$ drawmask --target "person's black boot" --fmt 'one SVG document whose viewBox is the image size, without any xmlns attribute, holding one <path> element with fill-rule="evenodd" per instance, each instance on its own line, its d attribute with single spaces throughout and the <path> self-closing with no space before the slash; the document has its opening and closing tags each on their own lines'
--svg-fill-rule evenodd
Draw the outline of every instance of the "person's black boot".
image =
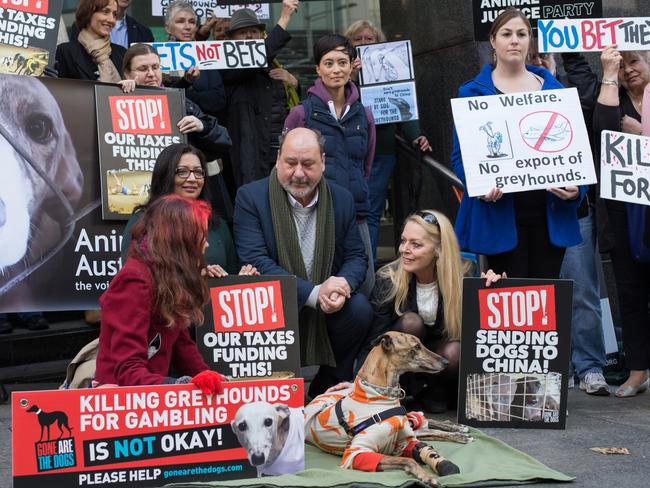
<svg viewBox="0 0 650 488">
<path fill-rule="evenodd" d="M 13 331 L 13 327 L 9 320 L 5 320 L 0 322 L 0 334 L 7 334 L 12 332 Z"/>
</svg>

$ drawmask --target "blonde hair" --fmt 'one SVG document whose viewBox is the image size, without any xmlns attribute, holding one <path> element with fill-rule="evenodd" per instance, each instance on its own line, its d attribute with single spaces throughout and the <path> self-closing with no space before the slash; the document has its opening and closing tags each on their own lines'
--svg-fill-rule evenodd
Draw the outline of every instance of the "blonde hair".
<svg viewBox="0 0 650 488">
<path fill-rule="evenodd" d="M 444 331 L 448 340 L 460 340 L 463 266 L 461 262 L 460 250 L 452 224 L 441 212 L 430 210 L 424 210 L 406 218 L 404 225 L 410 222 L 416 223 L 425 230 L 428 236 L 439 250 L 439 254 L 433 264 L 436 278 L 443 302 L 444 320 Z M 394 302 L 394 310 L 397 315 L 403 315 L 402 309 L 407 297 L 412 274 L 402 269 L 400 256 L 390 263 L 382 267 L 378 272 L 378 277 L 390 279 L 392 285 L 385 296 L 380 298 L 381 303 Z M 434 216 L 438 223 L 430 222 L 422 217 L 429 214 Z"/>
<path fill-rule="evenodd" d="M 349 26 L 344 35 L 350 40 L 354 35 L 367 28 L 373 31 L 377 42 L 385 42 L 386 38 L 383 32 L 380 28 L 375 26 L 370 20 L 359 20 L 354 22 Z"/>
</svg>

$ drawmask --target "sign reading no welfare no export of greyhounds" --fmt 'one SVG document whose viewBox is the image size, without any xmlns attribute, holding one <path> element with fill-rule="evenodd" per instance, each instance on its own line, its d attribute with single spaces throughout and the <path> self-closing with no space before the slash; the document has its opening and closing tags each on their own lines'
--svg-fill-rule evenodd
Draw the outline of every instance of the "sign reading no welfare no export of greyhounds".
<svg viewBox="0 0 650 488">
<path fill-rule="evenodd" d="M 263 68 L 267 66 L 266 51 L 264 40 L 210 40 L 212 41 L 186 42 L 171 41 L 150 43 L 160 56 L 162 71 L 183 71 L 195 66 L 201 69 L 228 69 Z"/>
<path fill-rule="evenodd" d="M 603 198 L 638 204 L 650 205 L 650 138 L 611 131 L 603 131 L 601 137 L 601 165 L 600 196 Z"/>
<path fill-rule="evenodd" d="M 622 51 L 641 50 L 650 50 L 650 17 L 637 17 L 633 18 L 573 19 L 538 20 L 539 52 L 574 52 L 603 51 L 608 45 L 617 44 L 617 49 Z"/>
<path fill-rule="evenodd" d="M 469 197 L 485 195 L 493 188 L 499 188 L 505 193 L 596 183 L 596 175 L 587 133 L 576 88 L 570 88 L 479 97 L 452 99 L 452 111 L 460 145 Z"/>
</svg>

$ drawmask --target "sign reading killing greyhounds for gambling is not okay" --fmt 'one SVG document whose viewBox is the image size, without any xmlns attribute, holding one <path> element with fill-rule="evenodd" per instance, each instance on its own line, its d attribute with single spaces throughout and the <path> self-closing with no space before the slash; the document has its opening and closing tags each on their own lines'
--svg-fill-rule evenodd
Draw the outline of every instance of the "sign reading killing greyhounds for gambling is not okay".
<svg viewBox="0 0 650 488">
<path fill-rule="evenodd" d="M 576 52 L 603 51 L 608 45 L 616 44 L 619 51 L 650 50 L 650 17 L 638 17 L 634 18 L 579 19 L 566 19 L 542 20 L 538 21 L 538 44 L 540 52 Z"/>
<path fill-rule="evenodd" d="M 603 198 L 638 204 L 650 205 L 650 138 L 646 137 L 610 131 L 603 131 L 601 137 L 601 163 L 600 196 Z"/>
<path fill-rule="evenodd" d="M 137 487 L 162 486 L 172 482 L 225 480 L 257 477 L 262 474 L 288 474 L 304 469 L 303 379 L 298 379 L 223 383 L 223 392 L 217 395 L 205 395 L 194 385 L 168 385 L 16 392 L 12 393 L 12 426 L 13 484 L 14 488 L 108 486 L 115 487 Z M 248 431 L 263 432 L 269 443 L 254 450 L 249 448 L 253 440 Z"/>
<path fill-rule="evenodd" d="M 489 427 L 564 428 L 565 423 L 571 324 L 572 280 L 507 279 L 486 288 L 483 279 L 467 278 L 463 282 L 463 316 L 459 385 L 458 420 L 466 425 Z"/>
<path fill-rule="evenodd" d="M 498 187 L 505 193 L 597 183 L 589 141 L 577 92 L 575 88 L 451 99 L 454 121 L 460 145 L 469 196 L 481 196 Z"/>
<path fill-rule="evenodd" d="M 183 71 L 195 66 L 204 70 L 223 69 L 263 68 L 267 66 L 266 49 L 264 40 L 256 40 L 216 40 L 193 42 L 168 41 L 150 43 L 158 52 L 161 62 L 161 68 L 163 72 L 174 71 Z"/>
<path fill-rule="evenodd" d="M 205 323 L 197 329 L 197 342 L 202 355 L 211 369 L 233 378 L 300 376 L 300 354 L 296 278 L 292 276 L 229 276 L 222 278 L 214 278 L 209 281 L 211 302 L 205 308 Z"/>
</svg>

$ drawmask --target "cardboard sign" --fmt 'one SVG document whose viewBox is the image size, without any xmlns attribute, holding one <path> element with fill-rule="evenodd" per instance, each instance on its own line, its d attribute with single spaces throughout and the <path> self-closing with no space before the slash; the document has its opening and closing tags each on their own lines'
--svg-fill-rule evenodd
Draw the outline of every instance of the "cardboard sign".
<svg viewBox="0 0 650 488">
<path fill-rule="evenodd" d="M 601 157 L 600 194 L 602 198 L 646 205 L 650 205 L 650 138 L 646 137 L 611 131 L 602 131 L 601 136 Z"/>
<path fill-rule="evenodd" d="M 95 88 L 97 109 L 97 119 L 102 202 L 102 215 L 104 219 L 119 220 L 128 220 L 136 206 L 143 204 L 149 199 L 152 171 L 157 157 L 162 150 L 171 144 L 186 142 L 186 136 L 180 132 L 176 124 L 184 116 L 184 92 L 180 90 L 167 90 L 139 88 L 126 95 L 120 88 L 98 84 Z"/>
<path fill-rule="evenodd" d="M 256 13 L 258 20 L 266 20 L 270 18 L 269 3 L 248 3 L 244 2 L 228 5 L 222 0 L 190 0 L 194 10 L 199 18 L 203 21 L 211 17 L 226 18 L 230 18 L 234 12 L 245 7 L 252 10 Z M 167 9 L 174 0 L 151 0 L 152 15 L 158 17 L 165 16 Z"/>
<path fill-rule="evenodd" d="M 565 424 L 572 311 L 572 280 L 560 280 L 506 279 L 486 289 L 482 278 L 465 278 L 463 282 L 463 314 L 459 387 L 458 418 L 461 423 L 481 427 L 564 428 Z"/>
<path fill-rule="evenodd" d="M 637 17 L 634 18 L 580 19 L 564 19 L 538 21 L 539 47 L 539 52 L 578 52 L 601 51 L 611 44 L 616 44 L 619 51 L 650 50 L 650 17 Z"/>
<path fill-rule="evenodd" d="M 357 47 L 357 54 L 361 61 L 361 69 L 359 73 L 359 79 L 362 105 L 371 109 L 376 125 L 414 120 L 419 118 L 411 44 L 409 40 L 398 41 L 364 45 Z"/>
<path fill-rule="evenodd" d="M 192 384 L 23 392 L 12 392 L 12 431 L 13 479 L 15 488 L 31 488 L 39 486 L 159 486 L 180 481 L 213 481 L 256 477 L 259 473 L 278 474 L 291 473 L 304 469 L 303 379 L 242 382 L 224 384 L 224 393 L 216 396 L 206 396 Z M 258 454 L 267 460 L 255 467 L 246 454 L 250 443 L 241 422 L 247 422 L 252 432 L 260 432 L 264 421 L 270 425 L 270 443 Z M 280 441 L 278 427 L 285 421 L 290 425 L 284 448 L 271 452 Z M 273 472 L 279 466 L 282 473 Z"/>
<path fill-rule="evenodd" d="M 0 187 L 0 198 L 14 210 L 6 215 L 5 228 L 13 230 L 0 234 L 0 312 L 98 309 L 98 298 L 107 289 L 109 281 L 121 269 L 120 246 L 124 222 L 102 220 L 95 90 L 95 83 L 87 81 L 19 76 L 0 74 L 0 98 L 15 102 L 3 104 L 0 110 L 6 135 L 0 135 L 0 153 L 5 171 Z M 47 137 L 46 151 L 35 151 L 27 137 L 15 137 L 26 120 L 34 120 L 35 137 Z M 31 201 L 25 195 L 34 195 Z"/>
<path fill-rule="evenodd" d="M 596 183 L 596 175 L 584 119 L 576 88 L 571 88 L 456 99 L 451 100 L 454 121 L 459 139 L 469 196 L 483 196 L 495 187 L 506 193 L 575 185 L 586 185 Z"/>
<path fill-rule="evenodd" d="M 197 345 L 210 368 L 232 378 L 243 378 L 300 375 L 300 354 L 296 281 L 294 276 L 229 276 L 224 278 L 214 278 L 209 281 L 211 301 L 205 309 L 205 323 L 197 329 Z"/>
<path fill-rule="evenodd" d="M 474 38 L 478 41 L 487 41 L 489 31 L 493 22 L 502 11 L 509 6 L 517 7 L 529 19 L 533 30 L 537 28 L 541 19 L 590 18 L 597 18 L 602 17 L 602 0 L 587 1 L 567 0 L 472 0 L 474 27 Z"/>
<path fill-rule="evenodd" d="M 41 76 L 46 66 L 53 66 L 55 56 L 59 26 L 63 4 L 63 0 L 0 0 L 0 73 L 7 73 L 20 75 Z"/>
<path fill-rule="evenodd" d="M 267 67 L 266 50 L 264 40 L 225 40 L 221 41 L 211 40 L 210 41 L 188 42 L 167 41 L 150 43 L 157 51 L 161 60 L 161 68 L 163 72 L 174 71 L 183 71 L 196 66 L 203 70 L 224 69 L 261 68 Z"/>
</svg>

